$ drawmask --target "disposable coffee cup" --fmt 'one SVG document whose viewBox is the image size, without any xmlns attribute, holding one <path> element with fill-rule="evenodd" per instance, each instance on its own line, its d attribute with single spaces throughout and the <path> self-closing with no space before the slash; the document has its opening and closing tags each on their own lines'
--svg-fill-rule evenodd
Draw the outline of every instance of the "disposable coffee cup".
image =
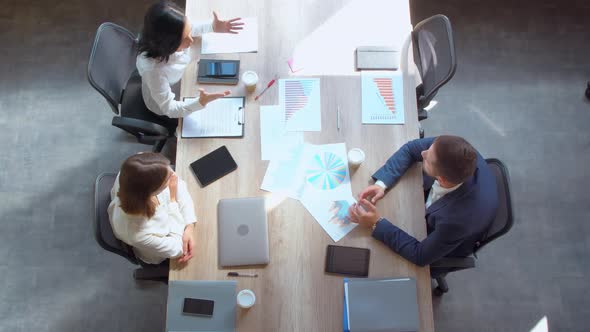
<svg viewBox="0 0 590 332">
<path fill-rule="evenodd" d="M 255 304 L 256 299 L 255 295 L 253 291 L 248 289 L 245 289 L 240 291 L 237 295 L 237 304 L 242 308 L 247 309 L 251 307 Z"/>
<path fill-rule="evenodd" d="M 349 149 L 348 156 L 347 154 L 349 166 L 353 167 L 357 167 L 361 165 L 364 161 L 365 159 L 365 153 L 359 148 L 354 148 L 350 150 Z"/>
<path fill-rule="evenodd" d="M 242 80 L 244 83 L 247 91 L 249 92 L 253 92 L 256 90 L 256 86 L 258 82 L 258 75 L 253 71 L 245 71 L 242 76 Z"/>
</svg>

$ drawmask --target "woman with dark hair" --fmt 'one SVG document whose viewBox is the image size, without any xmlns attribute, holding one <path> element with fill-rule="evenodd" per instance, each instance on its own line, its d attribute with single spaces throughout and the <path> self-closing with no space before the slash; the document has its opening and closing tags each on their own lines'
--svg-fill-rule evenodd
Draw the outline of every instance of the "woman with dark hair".
<svg viewBox="0 0 590 332">
<path fill-rule="evenodd" d="M 201 88 L 199 98 L 193 101 L 176 101 L 171 86 L 180 80 L 186 67 L 192 60 L 190 47 L 193 42 L 193 38 L 209 32 L 224 33 L 236 33 L 243 28 L 243 23 L 239 22 L 240 18 L 236 18 L 226 21 L 220 20 L 214 11 L 212 22 L 201 24 L 192 24 L 176 5 L 168 1 L 161 1 L 151 6 L 145 15 L 143 28 L 139 42 L 139 53 L 137 57 L 136 64 L 139 74 L 142 78 L 142 94 L 146 105 L 152 112 L 172 118 L 180 118 L 201 109 L 209 102 L 229 94 L 229 90 L 222 93 L 207 93 Z"/>
<path fill-rule="evenodd" d="M 123 164 L 111 192 L 112 200 L 108 208 L 108 212 L 112 228 L 116 237 L 134 248 L 134 252 L 139 259 L 148 264 L 159 264 L 170 258 L 179 258 L 179 262 L 187 262 L 192 256 L 192 250 L 194 243 L 192 236 L 196 219 L 193 203 L 186 186 L 185 182 L 179 179 L 170 167 L 170 161 L 160 154 L 151 152 L 137 154 L 128 158 Z"/>
</svg>

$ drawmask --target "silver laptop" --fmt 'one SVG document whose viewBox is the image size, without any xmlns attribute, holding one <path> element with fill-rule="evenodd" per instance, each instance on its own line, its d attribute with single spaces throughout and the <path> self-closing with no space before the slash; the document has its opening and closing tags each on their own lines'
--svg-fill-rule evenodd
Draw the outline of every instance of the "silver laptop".
<svg viewBox="0 0 590 332">
<path fill-rule="evenodd" d="M 269 252 L 267 219 L 265 205 L 265 199 L 262 197 L 252 198 L 222 199 L 218 204 L 218 257 L 220 266 L 260 265 L 269 263 Z"/>
</svg>

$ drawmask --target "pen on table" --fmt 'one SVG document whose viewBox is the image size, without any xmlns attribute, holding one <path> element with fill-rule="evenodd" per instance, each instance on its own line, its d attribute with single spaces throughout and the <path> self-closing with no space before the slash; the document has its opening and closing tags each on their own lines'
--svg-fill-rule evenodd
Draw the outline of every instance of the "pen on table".
<svg viewBox="0 0 590 332">
<path fill-rule="evenodd" d="M 337 107 L 337 129 L 339 132 L 340 128 L 340 109 L 338 105 Z"/>
<path fill-rule="evenodd" d="M 258 275 L 256 274 L 243 273 L 233 272 L 228 272 L 227 276 L 230 277 L 258 277 Z"/>
<path fill-rule="evenodd" d="M 276 82 L 276 78 L 274 78 L 274 79 L 270 81 L 261 93 L 255 97 L 255 101 L 257 101 L 271 86 Z"/>
</svg>

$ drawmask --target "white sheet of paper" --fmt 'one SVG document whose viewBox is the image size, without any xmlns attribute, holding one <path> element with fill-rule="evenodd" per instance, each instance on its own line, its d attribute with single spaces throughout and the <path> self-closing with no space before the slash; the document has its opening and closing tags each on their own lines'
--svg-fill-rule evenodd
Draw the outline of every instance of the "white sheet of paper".
<svg viewBox="0 0 590 332">
<path fill-rule="evenodd" d="M 320 78 L 313 78 L 311 79 L 283 79 L 279 80 L 279 102 L 285 118 L 286 128 L 289 131 L 321 131 L 321 119 Z"/>
<path fill-rule="evenodd" d="M 271 159 L 260 189 L 294 198 L 308 200 L 321 199 L 335 201 L 352 197 L 349 172 L 346 155 L 346 148 L 344 142 L 335 144 L 317 145 L 308 144 L 298 145 L 286 154 L 284 159 Z"/>
<path fill-rule="evenodd" d="M 373 72 L 363 71 L 361 75 L 362 85 L 362 124 L 404 124 L 405 120 L 404 113 L 403 84 L 403 80 L 401 71 L 389 71 Z"/>
<path fill-rule="evenodd" d="M 258 27 L 257 20 L 254 16 L 247 18 L 242 18 L 243 26 L 243 30 L 240 30 L 237 34 L 225 33 L 207 33 L 202 36 L 202 41 L 201 54 L 237 53 L 257 52 L 258 48 Z"/>
<path fill-rule="evenodd" d="M 267 191 L 275 193 L 299 200 L 305 180 L 304 176 L 300 171 L 301 156 L 305 148 L 306 144 L 297 145 L 297 146 L 286 154 L 282 156 L 284 158 L 271 160 L 268 166 L 261 185 L 261 189 Z"/>
<path fill-rule="evenodd" d="M 305 178 L 305 183 L 301 195 L 305 200 L 321 199 L 325 199 L 333 201 L 345 199 L 352 197 L 352 191 L 351 187 L 347 156 L 347 152 L 345 143 L 335 143 L 337 144 L 314 145 L 306 145 L 301 158 L 300 172 L 304 174 Z"/>
<path fill-rule="evenodd" d="M 302 132 L 289 132 L 285 131 L 285 123 L 284 114 L 281 110 L 280 106 L 276 105 L 272 105 L 270 106 L 260 106 L 260 126 L 261 148 L 261 160 L 286 159 L 285 154 L 287 154 L 299 145 L 303 144 L 304 140 Z"/>
<path fill-rule="evenodd" d="M 204 109 L 194 112 L 183 118 L 182 129 L 182 138 L 201 137 L 223 137 L 242 136 L 243 132 L 243 109 L 240 108 L 243 106 L 243 98 L 221 98 L 208 103 Z M 184 100 L 190 100 L 196 98 L 185 98 Z"/>
<path fill-rule="evenodd" d="M 340 240 L 357 226 L 357 224 L 350 221 L 348 211 L 349 207 L 356 202 L 354 198 L 350 197 L 346 199 L 334 201 L 322 199 L 316 199 L 306 200 L 304 197 L 301 202 L 304 206 L 334 241 L 336 242 Z"/>
</svg>

